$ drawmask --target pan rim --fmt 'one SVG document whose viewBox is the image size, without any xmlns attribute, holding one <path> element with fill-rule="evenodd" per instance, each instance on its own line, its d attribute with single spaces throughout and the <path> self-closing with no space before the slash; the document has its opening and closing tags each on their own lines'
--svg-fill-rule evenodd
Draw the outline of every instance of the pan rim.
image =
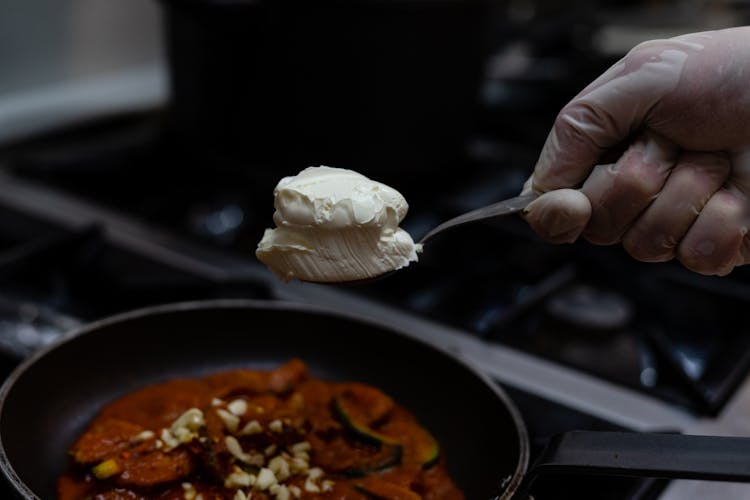
<svg viewBox="0 0 750 500">
<path fill-rule="evenodd" d="M 322 305 L 280 300 L 234 299 L 211 299 L 170 303 L 140 308 L 109 316 L 83 325 L 70 331 L 51 344 L 39 350 L 24 360 L 13 370 L 0 387 L 0 428 L 2 423 L 7 396 L 24 373 L 42 358 L 64 345 L 82 336 L 110 325 L 146 316 L 204 309 L 258 309 L 303 312 L 345 319 L 366 324 L 403 336 L 450 357 L 484 383 L 501 401 L 513 420 L 518 438 L 519 453 L 516 469 L 508 480 L 501 486 L 502 492 L 499 496 L 495 496 L 491 500 L 505 500 L 511 498 L 520 485 L 528 467 L 529 455 L 529 440 L 527 430 L 520 412 L 505 391 L 487 375 L 483 373 L 469 363 L 463 356 L 436 345 L 431 344 L 389 324 L 385 324 L 374 318 Z M 22 498 L 32 500 L 41 500 L 24 482 L 18 475 L 10 462 L 5 449 L 2 433 L 0 433 L 0 472 Z"/>
</svg>

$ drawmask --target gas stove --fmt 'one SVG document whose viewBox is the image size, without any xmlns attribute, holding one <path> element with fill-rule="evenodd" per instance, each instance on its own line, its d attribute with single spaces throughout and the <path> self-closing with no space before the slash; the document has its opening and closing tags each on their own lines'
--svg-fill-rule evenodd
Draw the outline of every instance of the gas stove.
<svg viewBox="0 0 750 500">
<path fill-rule="evenodd" d="M 596 247 L 584 242 L 554 247 L 539 240 L 522 221 L 513 217 L 457 229 L 430 242 L 418 263 L 365 287 L 342 287 L 279 282 L 252 255 L 265 227 L 272 225 L 272 189 L 280 177 L 302 170 L 299 158 L 335 162 L 329 166 L 353 168 L 402 191 L 412 208 L 402 226 L 417 238 L 451 216 L 518 194 L 559 107 L 622 55 L 624 42 L 669 28 L 685 32 L 710 20 L 701 7 L 648 2 L 606 2 L 608 10 L 594 2 L 507 2 L 502 23 L 492 32 L 497 51 L 489 57 L 473 128 L 461 154 L 450 141 L 451 156 L 442 153 L 441 124 L 459 123 L 445 99 L 469 83 L 447 78 L 451 91 L 443 94 L 425 77 L 431 65 L 417 67 L 401 59 L 402 40 L 420 39 L 409 26 L 391 25 L 387 57 L 365 57 L 366 64 L 350 73 L 340 59 L 319 58 L 340 46 L 339 32 L 322 30 L 305 15 L 343 27 L 324 11 L 277 18 L 296 36 L 257 40 L 276 33 L 255 16 L 252 30 L 240 15 L 261 8 L 262 2 L 189 2 L 231 6 L 210 16 L 195 7 L 182 11 L 182 2 L 164 1 L 172 78 L 171 101 L 166 108 L 118 114 L 32 136 L 0 148 L 0 376 L 4 377 L 20 360 L 79 324 L 138 307 L 187 300 L 235 297 L 305 302 L 357 313 L 451 351 L 492 377 L 515 401 L 529 429 L 533 459 L 554 434 L 575 429 L 677 432 L 692 434 L 750 436 L 750 327 L 741 315 L 750 303 L 750 269 L 739 269 L 723 279 L 695 275 L 673 263 L 642 265 L 616 247 Z M 535 500 L 637 500 L 750 499 L 750 485 L 601 477 L 553 476 L 539 479 L 532 490 Z M 430 117 L 430 126 L 419 128 L 391 116 L 414 103 L 402 93 L 404 74 L 418 73 L 411 95 L 419 97 L 418 118 Z M 456 47 L 425 45 L 430 63 L 442 69 L 449 54 L 462 66 L 466 59 Z M 361 16 L 351 53 L 381 54 L 367 36 L 370 16 Z M 387 94 L 382 65 L 394 59 L 402 62 Z M 269 71 L 243 74 L 235 58 L 247 56 Z M 367 111 L 348 104 L 357 88 L 364 90 Z M 447 41 L 441 15 L 433 19 L 433 35 Z M 299 74 L 275 57 L 293 55 Z M 457 161 L 451 169 L 427 168 L 436 161 Z M 274 55 L 253 52 L 258 46 L 284 49 Z M 746 25 L 750 11 L 732 19 Z M 265 77 L 281 73 L 282 86 Z M 410 165 L 424 176 L 404 174 Z M 333 113 L 330 108 L 338 101 L 348 103 Z M 328 70 L 337 86 L 324 82 Z"/>
<path fill-rule="evenodd" d="M 661 431 L 722 435 L 750 434 L 749 336 L 738 317 L 750 299 L 750 287 L 744 269 L 722 279 L 696 276 L 673 264 L 647 265 L 635 262 L 618 249 L 578 244 L 557 247 L 540 242 L 521 221 L 512 218 L 460 229 L 430 243 L 420 262 L 385 280 L 363 287 L 342 287 L 280 282 L 256 262 L 251 252 L 271 214 L 270 189 L 256 201 L 257 189 L 243 189 L 252 175 L 229 168 L 215 170 L 210 182 L 199 183 L 200 170 L 186 167 L 179 181 L 174 181 L 175 167 L 154 171 L 153 158 L 168 158 L 168 149 L 148 132 L 153 114 L 99 124 L 78 134 L 42 138 L 8 149 L 0 175 L 0 280 L 0 357 L 5 374 L 23 357 L 78 324 L 145 305 L 206 298 L 243 297 L 309 302 L 354 312 L 397 328 L 456 353 L 490 375 L 511 394 L 528 424 L 534 455 L 556 433 L 574 429 Z M 532 156 L 515 146 L 509 156 L 504 144 L 477 141 L 467 180 L 440 191 L 436 201 L 417 191 L 407 194 L 413 206 L 404 226 L 417 237 L 439 221 L 467 209 L 516 193 Z M 750 498 L 750 488 L 742 485 L 680 481 L 599 478 L 549 477 L 535 485 L 535 498 L 631 499 Z M 492 168 L 480 158 L 489 151 L 503 151 L 504 168 Z M 147 138 L 135 148 L 132 141 L 102 141 L 102 134 L 112 138 Z"/>
</svg>

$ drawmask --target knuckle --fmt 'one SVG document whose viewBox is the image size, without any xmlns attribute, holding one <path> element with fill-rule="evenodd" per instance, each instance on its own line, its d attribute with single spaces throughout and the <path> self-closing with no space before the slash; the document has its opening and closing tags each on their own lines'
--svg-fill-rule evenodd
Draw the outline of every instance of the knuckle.
<svg viewBox="0 0 750 500">
<path fill-rule="evenodd" d="M 666 233 L 647 233 L 636 230 L 630 230 L 626 234 L 622 241 L 623 247 L 630 256 L 637 260 L 645 262 L 661 262 L 671 260 L 674 256 L 678 242 L 674 235 Z"/>
<path fill-rule="evenodd" d="M 694 238 L 689 242 L 684 242 L 679 245 L 677 251 L 677 258 L 685 267 L 700 274 L 709 275 L 726 275 L 734 268 L 737 261 L 739 243 L 735 237 L 724 241 L 707 237 L 699 239 Z"/>
<path fill-rule="evenodd" d="M 609 110 L 602 106 L 594 103 L 584 97 L 573 100 L 560 111 L 555 122 L 558 134 L 572 142 L 592 144 L 601 149 L 612 147 L 611 141 L 601 140 L 605 137 L 610 137 L 613 131 L 617 131 L 617 119 Z"/>
</svg>

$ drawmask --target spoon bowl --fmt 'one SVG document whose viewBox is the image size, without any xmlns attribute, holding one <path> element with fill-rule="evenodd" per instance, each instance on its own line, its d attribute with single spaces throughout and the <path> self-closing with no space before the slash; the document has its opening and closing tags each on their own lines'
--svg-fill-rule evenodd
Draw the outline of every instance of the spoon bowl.
<svg viewBox="0 0 750 500">
<path fill-rule="evenodd" d="M 498 217 L 517 213 L 525 209 L 525 208 L 540 195 L 532 193 L 518 196 L 491 204 L 460 215 L 450 219 L 440 224 L 431 230 L 419 240 L 418 245 L 424 246 L 426 242 L 447 231 L 456 227 Z M 383 279 L 397 272 L 399 270 L 392 270 L 373 277 L 347 281 L 330 282 L 326 284 L 347 285 L 360 285 L 369 283 Z"/>
</svg>

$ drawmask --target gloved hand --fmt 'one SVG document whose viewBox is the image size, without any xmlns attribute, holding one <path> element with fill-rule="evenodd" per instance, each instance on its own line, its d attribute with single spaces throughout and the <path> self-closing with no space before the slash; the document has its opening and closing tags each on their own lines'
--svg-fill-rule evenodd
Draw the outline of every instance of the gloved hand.
<svg viewBox="0 0 750 500">
<path fill-rule="evenodd" d="M 703 274 L 726 274 L 739 265 L 750 261 L 750 99 L 750 26 L 645 42 L 639 45 L 582 91 L 560 111 L 524 191 L 545 193 L 527 207 L 523 217 L 540 236 L 555 243 L 572 242 L 581 235 L 592 243 L 606 245 L 621 242 L 629 254 L 641 261 L 665 261 L 675 257 L 690 269 Z M 606 163 L 606 154 L 618 153 L 613 163 Z"/>
</svg>

